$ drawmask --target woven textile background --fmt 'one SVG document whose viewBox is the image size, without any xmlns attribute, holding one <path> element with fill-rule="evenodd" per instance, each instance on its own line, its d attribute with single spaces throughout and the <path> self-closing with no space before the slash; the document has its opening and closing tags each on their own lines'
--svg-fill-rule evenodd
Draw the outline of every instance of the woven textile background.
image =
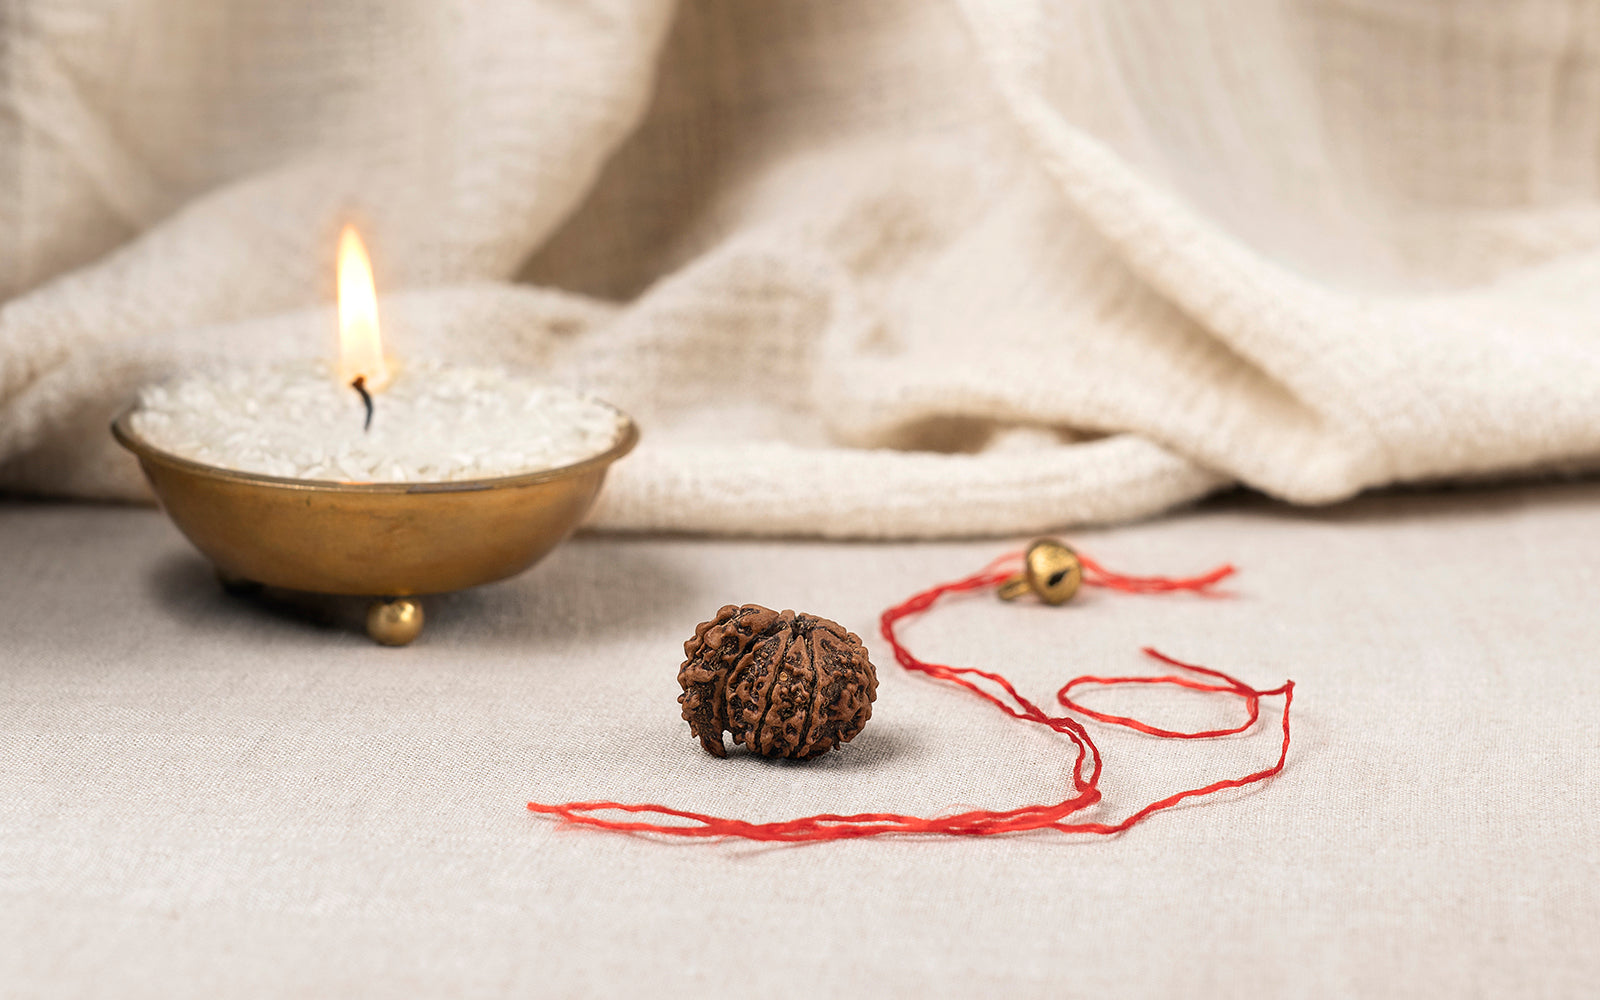
<svg viewBox="0 0 1600 1000">
<path fill-rule="evenodd" d="M 1146 642 L 1261 685 L 1297 680 L 1290 766 L 1270 783 L 1170 810 L 1117 839 L 1041 834 L 980 839 L 889 838 L 787 848 L 733 841 L 685 843 L 562 828 L 525 810 L 524 802 L 613 799 L 774 821 L 820 812 L 895 811 L 926 815 L 1058 801 L 1070 786 L 1071 744 L 950 687 L 906 674 L 873 627 L 884 606 L 984 565 L 1000 543 L 828 545 L 756 540 L 578 539 L 518 580 L 434 599 L 423 639 L 398 655 L 358 635 L 361 601 L 326 626 L 221 593 L 206 566 L 155 512 L 74 505 L 4 505 L 0 532 L 0 995 L 118 1000 L 312 997 L 989 998 L 1532 1000 L 1593 997 L 1600 972 L 1600 690 L 1600 617 L 1593 613 L 1600 483 L 1366 498 L 1334 511 L 1296 512 L 1231 499 L 1154 523 L 1073 532 L 1087 551 L 1119 566 L 1185 569 L 1234 558 L 1242 568 L 1228 600 L 1126 596 L 1092 588 L 1060 610 L 983 596 L 945 601 L 903 633 L 917 655 L 1002 672 L 1041 707 L 1075 674 L 1157 674 L 1137 651 Z M 806 764 L 706 755 L 678 716 L 676 667 L 692 623 L 730 599 L 812 609 L 859 629 L 880 668 L 872 723 L 843 750 Z M 1251 772 L 1276 758 L 1276 699 L 1250 735 L 1209 741 L 1156 740 L 1090 722 L 1107 764 L 1096 818 L 1114 819 L 1178 789 Z M 1094 706 L 1180 727 L 1232 726 L 1244 716 L 1236 699 L 1128 689 L 1090 693 Z"/>
<path fill-rule="evenodd" d="M 0 488 L 57 495 L 140 498 L 136 466 L 112 446 L 104 425 L 141 382 L 197 365 L 330 354 L 334 235 L 355 218 L 372 246 L 394 353 L 516 365 L 601 392 L 639 417 L 646 440 L 616 471 L 594 519 L 605 527 L 864 536 L 933 536 L 1010 532 L 1149 514 L 1239 481 L 1295 502 L 1327 502 L 1376 484 L 1600 465 L 1600 3 L 1333 0 L 851 1 L 835 0 L 473 0 L 133 0 L 123 3 L 3 0 L 0 30 Z"/>
</svg>

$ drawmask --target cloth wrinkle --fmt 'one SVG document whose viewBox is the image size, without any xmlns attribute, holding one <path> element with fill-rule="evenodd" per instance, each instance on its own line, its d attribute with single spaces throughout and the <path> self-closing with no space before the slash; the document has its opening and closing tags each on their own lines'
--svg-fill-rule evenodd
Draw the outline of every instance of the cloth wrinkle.
<svg viewBox="0 0 1600 1000">
<path fill-rule="evenodd" d="M 0 492 L 148 501 L 135 464 L 104 431 L 141 383 L 203 365 L 325 357 L 334 233 L 354 219 L 373 251 L 384 331 L 394 356 L 507 365 L 606 397 L 640 418 L 641 446 L 614 469 L 590 523 L 606 529 L 873 538 L 971 537 L 1145 517 L 1238 483 L 1299 504 L 1329 503 L 1373 487 L 1600 468 L 1600 183 L 1590 154 L 1600 121 L 1600 20 L 1560 5 L 1393 12 L 1329 0 L 970 3 L 887 0 L 866 16 L 839 1 L 566 3 L 386 3 L 380 24 L 358 0 L 301 8 L 246 4 L 208 15 L 156 0 L 98 19 L 9 0 L 1 13 L 0 132 L 14 132 L 0 191 Z"/>
</svg>

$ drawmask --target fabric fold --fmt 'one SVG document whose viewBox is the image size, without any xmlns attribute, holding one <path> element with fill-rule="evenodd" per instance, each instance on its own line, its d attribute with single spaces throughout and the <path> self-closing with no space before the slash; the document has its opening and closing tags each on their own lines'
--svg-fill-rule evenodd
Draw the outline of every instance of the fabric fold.
<svg viewBox="0 0 1600 1000">
<path fill-rule="evenodd" d="M 221 4 L 201 14 L 166 0 L 145 0 L 97 21 L 28 1 L 5 19 L 0 134 L 17 136 L 0 163 L 0 490 L 139 500 L 138 471 L 103 428 L 141 383 L 199 366 L 313 357 L 331 352 L 332 237 L 354 218 L 372 246 L 386 331 L 396 352 L 529 369 L 611 399 L 639 418 L 644 441 L 613 477 L 590 523 L 623 530 L 904 538 L 1011 534 L 1150 515 L 1237 482 L 1296 503 L 1326 503 L 1381 484 L 1595 469 L 1600 455 L 1600 180 L 1591 163 L 1600 118 L 1600 24 L 1553 2 L 1468 12 L 1282 0 L 849 4 L 818 0 L 729 3 Z"/>
</svg>

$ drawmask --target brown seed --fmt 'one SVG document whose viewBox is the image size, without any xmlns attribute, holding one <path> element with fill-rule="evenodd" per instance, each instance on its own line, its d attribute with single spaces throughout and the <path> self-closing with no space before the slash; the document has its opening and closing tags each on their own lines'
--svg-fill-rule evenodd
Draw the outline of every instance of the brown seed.
<svg viewBox="0 0 1600 1000">
<path fill-rule="evenodd" d="M 811 759 L 855 737 L 869 720 L 877 686 L 876 672 L 859 637 L 830 620 L 786 610 L 780 613 L 758 605 L 723 607 L 714 619 L 700 624 L 685 645 L 686 659 L 680 669 L 682 715 L 709 754 L 727 756 L 722 733 L 729 732 L 735 743 L 768 757 Z"/>
</svg>

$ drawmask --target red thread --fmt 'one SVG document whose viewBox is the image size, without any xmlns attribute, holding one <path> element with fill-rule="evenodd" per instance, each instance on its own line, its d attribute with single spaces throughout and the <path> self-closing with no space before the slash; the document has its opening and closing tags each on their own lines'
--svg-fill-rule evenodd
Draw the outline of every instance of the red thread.
<svg viewBox="0 0 1600 1000">
<path fill-rule="evenodd" d="M 1185 590 L 1203 592 L 1216 583 L 1232 575 L 1236 569 L 1230 564 L 1225 564 L 1199 576 L 1187 578 L 1171 578 L 1158 576 L 1140 577 L 1123 575 L 1106 569 L 1095 561 L 1081 553 L 1075 553 L 1084 571 L 1084 583 L 1131 593 L 1159 593 Z"/>
<path fill-rule="evenodd" d="M 573 824 L 609 830 L 707 838 L 735 837 L 759 841 L 800 842 L 900 834 L 983 836 L 1047 829 L 1068 833 L 1115 835 L 1182 801 L 1260 782 L 1283 771 L 1290 745 L 1290 711 L 1294 688 L 1293 680 L 1270 690 L 1258 690 L 1221 671 L 1178 661 L 1146 646 L 1144 653 L 1161 662 L 1214 679 L 1215 683 L 1182 676 L 1079 676 L 1067 682 L 1056 694 L 1061 706 L 1089 718 L 1161 738 L 1199 740 L 1245 732 L 1259 721 L 1261 698 L 1283 695 L 1282 740 L 1278 761 L 1266 769 L 1179 792 L 1149 804 L 1116 823 L 1067 820 L 1101 800 L 1102 756 L 1084 726 L 1069 716 L 1052 716 L 1020 694 L 1008 679 L 992 671 L 926 662 L 908 652 L 894 630 L 900 620 L 922 613 L 944 596 L 995 587 L 1010 577 L 1021 554 L 1012 552 L 965 579 L 934 586 L 883 612 L 881 630 L 900 666 L 964 688 L 1016 719 L 1048 727 L 1072 740 L 1076 753 L 1072 774 L 1073 794 L 1056 804 L 1028 805 L 1009 810 L 979 810 L 928 818 L 889 813 L 821 814 L 782 822 L 754 823 L 680 810 L 660 805 L 593 801 L 549 805 L 529 802 L 528 809 Z M 1161 684 L 1237 696 L 1244 702 L 1247 719 L 1237 727 L 1191 732 L 1168 730 L 1133 719 L 1088 709 L 1071 698 L 1071 689 L 1084 685 L 1112 686 Z M 1079 553 L 1087 583 L 1133 593 L 1186 591 L 1203 592 L 1235 571 L 1228 565 L 1192 578 L 1136 577 L 1111 572 Z M 668 823 L 607 819 L 594 813 L 619 812 L 674 818 L 686 822 Z M 984 690 L 984 681 L 999 691 Z"/>
</svg>

